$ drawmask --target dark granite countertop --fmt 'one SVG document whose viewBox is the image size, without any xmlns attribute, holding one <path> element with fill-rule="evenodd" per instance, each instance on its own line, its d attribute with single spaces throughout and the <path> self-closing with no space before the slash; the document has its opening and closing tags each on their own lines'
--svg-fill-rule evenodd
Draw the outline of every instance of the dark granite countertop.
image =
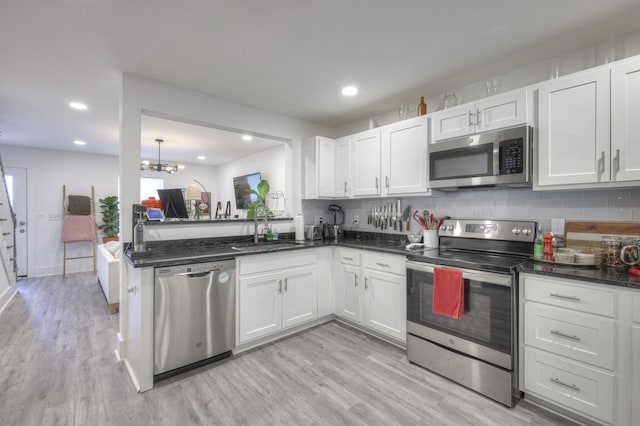
<svg viewBox="0 0 640 426">
<path fill-rule="evenodd" d="M 587 267 L 575 266 L 577 267 L 567 266 L 561 266 L 543 263 L 533 262 L 529 262 L 519 267 L 519 272 L 524 273 L 528 273 L 576 280 L 587 281 L 593 283 L 623 287 L 636 289 L 640 289 L 640 277 L 628 274 L 626 268 Z"/>
<path fill-rule="evenodd" d="M 294 242 L 292 233 L 281 234 L 281 239 L 276 242 L 262 242 L 255 245 L 252 236 L 195 239 L 149 242 L 150 253 L 146 255 L 132 257 L 129 249 L 125 253 L 125 257 L 135 267 L 161 267 L 192 263 L 215 261 L 243 256 L 322 247 L 344 247 L 367 250 L 403 256 L 412 255 L 419 256 L 426 249 L 420 248 L 409 250 L 405 248 L 408 243 L 405 235 L 345 231 L 345 238 L 338 242 L 318 240 L 316 241 Z M 626 273 L 626 269 L 615 269 L 599 267 L 570 267 L 533 262 L 529 262 L 519 267 L 519 272 L 571 279 L 635 289 L 640 289 L 640 278 Z"/>
<path fill-rule="evenodd" d="M 135 267 L 163 267 L 184 264 L 224 260 L 241 256 L 281 252 L 310 248 L 338 246 L 359 249 L 363 249 L 404 256 L 411 252 L 404 247 L 408 244 L 404 235 L 396 235 L 345 231 L 345 238 L 338 242 L 318 240 L 314 241 L 294 242 L 292 234 L 280 234 L 281 238 L 277 241 L 253 244 L 253 236 L 194 239 L 148 242 L 149 253 L 141 255 L 133 253 L 129 250 L 125 250 L 125 257 Z"/>
</svg>

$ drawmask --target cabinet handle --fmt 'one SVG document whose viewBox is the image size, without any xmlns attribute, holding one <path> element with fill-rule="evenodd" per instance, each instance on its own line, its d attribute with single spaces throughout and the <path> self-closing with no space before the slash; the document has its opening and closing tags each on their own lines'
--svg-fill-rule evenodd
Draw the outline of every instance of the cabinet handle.
<svg viewBox="0 0 640 426">
<path fill-rule="evenodd" d="M 473 128 L 474 124 L 472 121 L 472 112 L 470 109 L 468 112 L 468 126 Z"/>
<path fill-rule="evenodd" d="M 613 169 L 612 178 L 615 182 L 617 173 L 620 171 L 620 149 L 616 149 L 616 153 L 613 162 Z"/>
<path fill-rule="evenodd" d="M 573 296 L 567 296 L 556 293 L 551 293 L 550 296 L 553 297 L 577 302 L 581 301 L 581 299 L 577 297 Z"/>
<path fill-rule="evenodd" d="M 602 174 L 604 173 L 605 167 L 605 152 L 603 151 L 602 150 L 600 158 L 598 161 L 598 181 L 602 180 L 601 179 Z"/>
<path fill-rule="evenodd" d="M 379 179 L 377 176 L 375 179 L 375 187 L 377 191 L 379 187 Z"/>
<path fill-rule="evenodd" d="M 488 112 L 486 109 L 483 112 L 483 119 L 485 126 L 487 125 L 488 121 L 488 116 L 487 118 Z"/>
<path fill-rule="evenodd" d="M 383 267 L 389 268 L 391 266 L 388 264 L 384 263 L 376 262 L 376 265 Z"/>
<path fill-rule="evenodd" d="M 369 289 L 368 288 L 368 277 L 365 277 L 365 290 Z"/>
<path fill-rule="evenodd" d="M 390 182 L 389 181 L 389 177 L 387 176 L 385 176 L 386 184 L 386 188 L 389 189 Z"/>
<path fill-rule="evenodd" d="M 476 111 L 476 125 L 479 126 L 481 125 L 480 118 L 480 110 L 479 107 Z"/>
<path fill-rule="evenodd" d="M 130 293 L 131 293 L 135 294 L 137 289 L 136 290 L 136 286 L 130 286 L 127 288 L 127 292 Z"/>
<path fill-rule="evenodd" d="M 346 180 L 344 183 L 344 195 L 347 196 L 348 192 L 348 188 Z"/>
<path fill-rule="evenodd" d="M 561 381 L 557 378 L 551 378 L 550 381 L 554 383 L 579 392 L 580 390 L 580 388 L 575 385 L 573 385 L 567 384 Z"/>
<path fill-rule="evenodd" d="M 288 278 L 285 278 L 284 281 L 284 290 L 285 292 L 288 291 Z"/>
<path fill-rule="evenodd" d="M 356 275 L 354 275 L 354 287 L 357 287 L 358 285 L 358 276 Z"/>
<path fill-rule="evenodd" d="M 550 333 L 558 336 L 576 341 L 581 341 L 581 338 L 578 337 L 574 335 L 575 336 L 568 335 L 563 333 L 558 330 L 551 330 Z"/>
<path fill-rule="evenodd" d="M 281 294 L 282 292 L 282 280 L 279 280 L 278 285 L 278 293 Z"/>
<path fill-rule="evenodd" d="M 353 258 L 349 257 L 342 256 L 344 257 L 342 257 L 344 260 L 353 261 Z"/>
</svg>

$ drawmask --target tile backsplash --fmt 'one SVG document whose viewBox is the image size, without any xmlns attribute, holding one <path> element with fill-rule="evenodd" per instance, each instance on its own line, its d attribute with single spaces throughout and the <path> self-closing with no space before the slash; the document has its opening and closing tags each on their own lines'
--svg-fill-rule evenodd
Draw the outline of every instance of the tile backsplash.
<svg viewBox="0 0 640 426">
<path fill-rule="evenodd" d="M 403 207 L 409 205 L 414 209 L 428 209 L 439 217 L 448 215 L 454 218 L 482 218 L 528 220 L 538 221 L 544 229 L 550 229 L 552 218 L 563 218 L 567 221 L 603 221 L 640 222 L 640 189 L 614 189 L 571 191 L 533 191 L 529 189 L 496 189 L 454 192 L 441 192 L 431 197 L 415 197 L 401 198 Z M 305 217 L 305 223 L 313 223 L 315 216 L 322 216 L 326 222 L 332 223 L 327 209 L 330 203 L 341 205 L 345 211 L 345 222 L 344 229 L 349 230 L 398 233 L 392 230 L 380 231 L 367 224 L 367 216 L 373 207 L 393 202 L 399 198 L 388 197 L 373 199 L 314 200 L 303 200 L 303 213 Z M 359 225 L 353 225 L 354 215 L 359 215 Z M 416 222 L 411 224 L 411 232 L 418 230 Z"/>
</svg>

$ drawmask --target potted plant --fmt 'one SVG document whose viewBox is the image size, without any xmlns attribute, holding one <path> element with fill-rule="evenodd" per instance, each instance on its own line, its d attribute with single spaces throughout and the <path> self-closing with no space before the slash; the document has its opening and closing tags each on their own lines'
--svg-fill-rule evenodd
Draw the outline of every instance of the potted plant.
<svg viewBox="0 0 640 426">
<path fill-rule="evenodd" d="M 103 238 L 103 243 L 110 241 L 118 241 L 119 225 L 119 208 L 118 206 L 119 202 L 117 196 L 113 195 L 114 196 L 108 196 L 102 199 L 99 199 L 100 207 L 102 214 L 102 224 L 98 228 L 106 235 Z"/>
<path fill-rule="evenodd" d="M 266 202 L 265 201 L 270 189 L 270 186 L 267 180 L 263 179 L 257 184 L 257 191 L 253 189 L 247 189 L 247 193 L 254 194 L 259 199 L 254 201 L 249 205 L 249 209 L 247 213 L 247 219 L 253 219 L 256 214 L 256 209 L 260 203 L 265 207 L 257 211 L 257 217 L 265 217 L 265 210 L 268 218 L 269 217 L 273 216 L 266 206 Z"/>
</svg>

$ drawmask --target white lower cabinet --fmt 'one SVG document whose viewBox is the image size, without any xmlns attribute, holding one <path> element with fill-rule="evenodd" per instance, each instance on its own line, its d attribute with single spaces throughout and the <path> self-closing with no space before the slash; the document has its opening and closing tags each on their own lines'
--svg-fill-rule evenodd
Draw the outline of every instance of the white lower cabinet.
<svg viewBox="0 0 640 426">
<path fill-rule="evenodd" d="M 335 263 L 337 284 L 336 311 L 337 315 L 401 342 L 406 342 L 406 288 L 405 257 L 350 249 L 339 248 L 336 252 L 338 256 Z"/>
<path fill-rule="evenodd" d="M 257 338 L 266 336 L 289 327 L 317 319 L 317 274 L 314 255 L 305 253 L 285 255 L 262 255 L 246 257 L 239 260 L 239 292 L 238 296 L 239 344 L 245 343 Z"/>
<path fill-rule="evenodd" d="M 596 423 L 623 425 L 640 425 L 640 408 L 636 407 L 640 396 L 640 295 L 638 291 L 607 285 L 532 274 L 521 274 L 519 283 L 521 332 L 520 339 L 521 355 L 521 379 L 525 396 L 533 396 L 559 408 Z"/>
</svg>

